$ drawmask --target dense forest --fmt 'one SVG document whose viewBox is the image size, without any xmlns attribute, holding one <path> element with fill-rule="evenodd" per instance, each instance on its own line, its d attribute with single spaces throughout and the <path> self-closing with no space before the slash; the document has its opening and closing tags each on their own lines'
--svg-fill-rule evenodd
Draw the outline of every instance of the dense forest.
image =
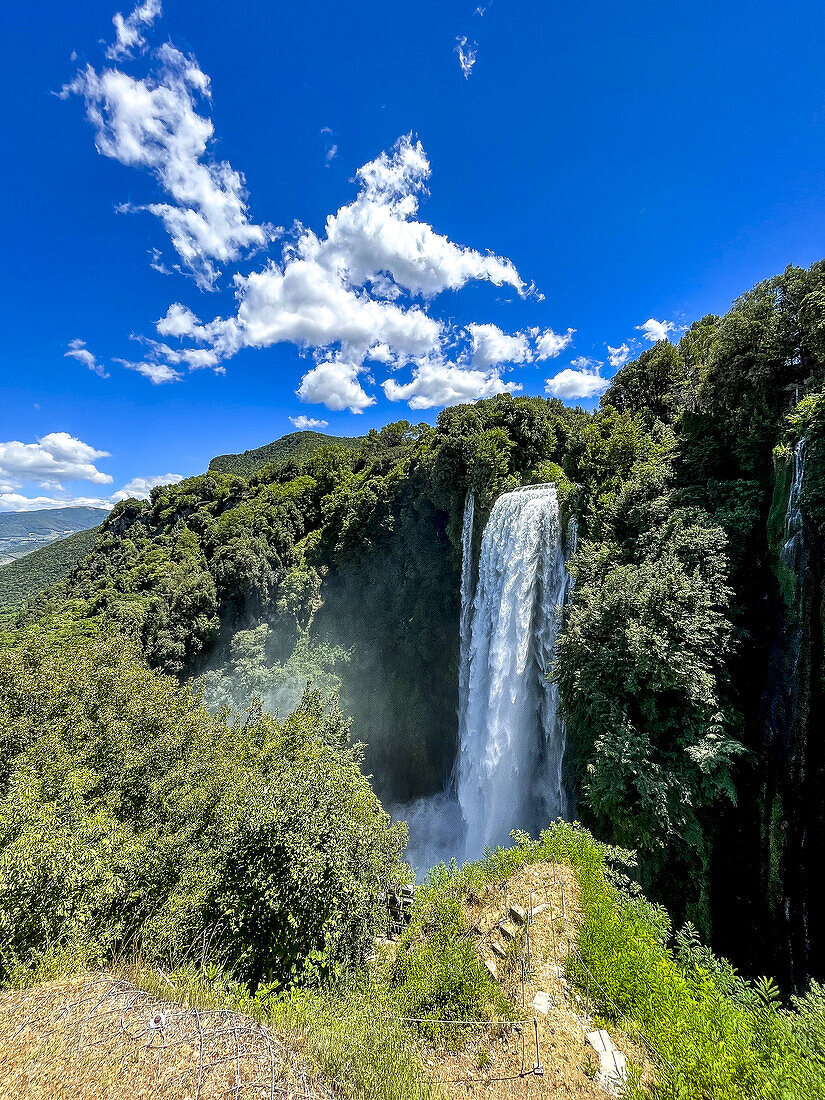
<svg viewBox="0 0 825 1100">
<path fill-rule="evenodd" d="M 443 788 L 455 756 L 461 522 L 467 489 L 477 496 L 476 540 L 497 495 L 521 484 L 554 481 L 566 516 L 578 520 L 578 548 L 568 566 L 576 582 L 563 616 L 555 670 L 568 727 L 579 817 L 603 840 L 638 850 L 645 892 L 666 901 L 677 922 L 688 919 L 747 971 L 771 971 L 789 989 L 825 972 L 823 915 L 815 884 L 825 842 L 822 800 L 823 595 L 822 540 L 825 509 L 825 261 L 807 270 L 790 268 L 740 297 L 724 317 L 708 316 L 689 327 L 676 345 L 662 340 L 619 371 L 593 414 L 548 399 L 503 396 L 443 410 L 434 427 L 401 421 L 354 441 L 272 451 L 235 472 L 211 471 L 116 506 L 98 534 L 95 547 L 64 582 L 31 600 L 17 622 L 30 631 L 44 631 L 56 617 L 126 634 L 151 669 L 192 685 L 227 723 L 255 697 L 281 716 L 299 707 L 308 680 L 320 692 L 338 691 L 380 798 L 394 803 Z M 789 500 L 801 483 L 794 529 L 788 528 Z"/>
</svg>

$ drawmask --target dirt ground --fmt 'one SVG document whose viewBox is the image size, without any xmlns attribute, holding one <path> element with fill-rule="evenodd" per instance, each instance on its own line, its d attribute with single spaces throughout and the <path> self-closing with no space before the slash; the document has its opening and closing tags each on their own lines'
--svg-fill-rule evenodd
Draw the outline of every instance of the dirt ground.
<svg viewBox="0 0 825 1100">
<path fill-rule="evenodd" d="M 457 1055 L 444 1050 L 425 1058 L 429 1069 L 453 1098 L 482 1097 L 486 1100 L 586 1100 L 604 1100 L 606 1092 L 595 1080 L 599 1059 L 584 1037 L 596 1027 L 588 1012 L 588 1003 L 567 987 L 563 969 L 569 938 L 573 940 L 579 919 L 577 883 L 571 869 L 549 863 L 528 866 L 499 887 L 488 887 L 483 897 L 468 898 L 468 907 L 479 952 L 484 959 L 495 963 L 498 979 L 509 999 L 526 1015 L 517 1032 L 504 1024 L 485 1028 Z M 611 1035 L 616 1047 L 639 1067 L 645 1080 L 651 1077 L 651 1067 L 642 1050 L 626 1036 L 617 1032 Z M 526 912 L 533 910 L 532 920 L 521 925 L 509 916 L 508 907 L 514 903 Z M 547 994 L 546 1013 L 532 1007 L 536 994 Z M 509 941 L 501 932 L 502 921 L 517 934 Z M 494 950 L 493 945 L 508 952 L 503 960 Z"/>
<path fill-rule="evenodd" d="M 98 974 L 37 987 L 29 991 L 0 993 L 0 1034 L 8 1037 L 0 1047 L 0 1100 L 139 1100 L 150 1097 L 154 1100 L 269 1100 L 274 1099 L 333 1100 L 338 1094 L 312 1079 L 288 1043 L 251 1019 L 230 1012 L 189 1009 L 179 1004 L 163 1002 L 113 975 Z"/>
</svg>

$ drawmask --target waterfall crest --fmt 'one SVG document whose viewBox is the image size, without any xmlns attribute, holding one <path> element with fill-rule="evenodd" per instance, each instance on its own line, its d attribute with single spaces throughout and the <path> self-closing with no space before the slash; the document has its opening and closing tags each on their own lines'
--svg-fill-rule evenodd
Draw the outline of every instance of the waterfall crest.
<svg viewBox="0 0 825 1100">
<path fill-rule="evenodd" d="M 470 606 L 471 588 L 472 495 L 465 506 L 462 581 L 459 753 L 457 765 L 458 800 L 466 826 L 467 856 L 479 856 L 486 844 L 506 843 L 511 829 L 519 828 L 534 832 L 568 810 L 562 769 L 567 735 L 558 713 L 558 690 L 546 680 L 552 664 L 558 627 L 557 606 L 563 603 L 572 582 L 565 565 L 565 549 L 556 488 L 551 484 L 516 489 L 497 498 L 484 530 L 475 593 Z"/>
</svg>

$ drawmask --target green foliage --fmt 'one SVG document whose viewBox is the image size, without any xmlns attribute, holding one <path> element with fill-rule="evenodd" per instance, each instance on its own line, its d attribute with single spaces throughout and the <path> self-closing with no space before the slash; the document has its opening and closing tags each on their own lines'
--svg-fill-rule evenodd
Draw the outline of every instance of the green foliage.
<svg viewBox="0 0 825 1100">
<path fill-rule="evenodd" d="M 731 642 L 726 607 L 729 597 L 725 536 L 704 512 L 674 506 L 668 441 L 662 447 L 642 452 L 625 482 L 600 507 L 598 540 L 582 539 L 569 567 L 577 583 L 564 613 L 564 628 L 558 643 L 555 677 L 575 736 L 575 757 L 587 803 L 600 833 L 641 851 L 649 882 L 664 872 L 673 880 L 676 860 L 694 864 L 679 901 L 707 931 L 709 914 L 705 895 L 710 854 L 711 812 L 721 798 L 735 798 L 732 762 L 743 749 L 731 734 L 731 720 L 724 712 L 722 685 Z"/>
<path fill-rule="evenodd" d="M 683 358 L 675 347 L 664 339 L 646 350 L 636 359 L 623 366 L 613 378 L 609 387 L 601 399 L 601 406 L 611 406 L 620 411 L 643 412 L 649 427 L 657 420 L 670 423 L 675 417 L 682 388 L 687 379 L 687 373 Z"/>
<path fill-rule="evenodd" d="M 404 1016 L 421 1022 L 423 1032 L 431 1037 L 446 1035 L 459 1042 L 466 1033 L 441 1022 L 489 1017 L 494 1013 L 506 1017 L 511 1015 L 512 1009 L 497 984 L 493 983 L 472 941 L 462 900 L 457 894 L 449 870 L 443 865 L 431 871 L 429 882 L 419 889 L 413 918 L 399 945 L 390 976 L 399 1011 Z"/>
<path fill-rule="evenodd" d="M 666 912 L 635 893 L 615 885 L 614 865 L 633 865 L 632 853 L 601 844 L 578 825 L 558 821 L 535 841 L 520 835 L 517 847 L 490 852 L 484 860 L 447 873 L 442 891 L 454 896 L 506 877 L 525 864 L 554 859 L 573 866 L 578 881 L 581 918 L 574 952 L 566 962 L 567 975 L 588 995 L 596 998 L 596 1012 L 602 1020 L 644 1040 L 655 1050 L 656 1080 L 648 1091 L 630 1085 L 629 1096 L 668 1100 L 786 1100 L 820 1096 L 825 1088 L 825 1065 L 821 1058 L 822 988 L 817 986 L 789 1012 L 782 1009 L 775 985 L 766 978 L 751 985 L 702 945 L 694 929 L 686 928 L 669 945 L 671 928 Z"/>
<path fill-rule="evenodd" d="M 191 691 L 144 667 L 124 638 L 100 636 L 85 624 L 66 622 L 60 635 L 34 630 L 5 642 L 0 674 L 0 968 L 5 973 L 48 948 L 87 946 L 104 957 L 138 943 L 145 956 L 168 961 L 207 952 L 250 981 L 305 982 L 356 963 L 367 951 L 380 914 L 376 896 L 397 871 L 406 829 L 390 825 L 359 769 L 359 753 L 347 743 L 348 726 L 335 706 L 326 706 L 318 692 L 307 692 L 295 712 L 281 722 L 256 710 L 230 724 L 225 714 L 210 715 Z"/>
</svg>

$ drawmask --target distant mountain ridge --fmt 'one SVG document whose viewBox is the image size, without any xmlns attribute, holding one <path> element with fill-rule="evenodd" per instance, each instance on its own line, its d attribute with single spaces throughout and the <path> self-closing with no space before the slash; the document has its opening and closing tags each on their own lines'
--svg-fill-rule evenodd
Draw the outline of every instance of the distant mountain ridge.
<svg viewBox="0 0 825 1100">
<path fill-rule="evenodd" d="M 29 553 L 0 565 L 0 618 L 44 590 L 66 579 L 79 561 L 93 549 L 100 527 L 93 528 L 76 532 L 66 538 L 55 540 Z"/>
<path fill-rule="evenodd" d="M 0 564 L 5 563 L 79 531 L 97 527 L 107 515 L 107 509 L 81 506 L 59 508 L 25 512 L 0 513 Z"/>
<path fill-rule="evenodd" d="M 288 434 L 266 445 L 237 454 L 228 454 L 217 456 L 211 460 L 209 467 L 210 471 L 248 477 L 264 466 L 285 461 L 289 459 L 304 459 L 320 447 L 329 444 L 336 444 L 355 450 L 363 444 L 365 437 L 340 437 L 307 430 Z"/>
</svg>

